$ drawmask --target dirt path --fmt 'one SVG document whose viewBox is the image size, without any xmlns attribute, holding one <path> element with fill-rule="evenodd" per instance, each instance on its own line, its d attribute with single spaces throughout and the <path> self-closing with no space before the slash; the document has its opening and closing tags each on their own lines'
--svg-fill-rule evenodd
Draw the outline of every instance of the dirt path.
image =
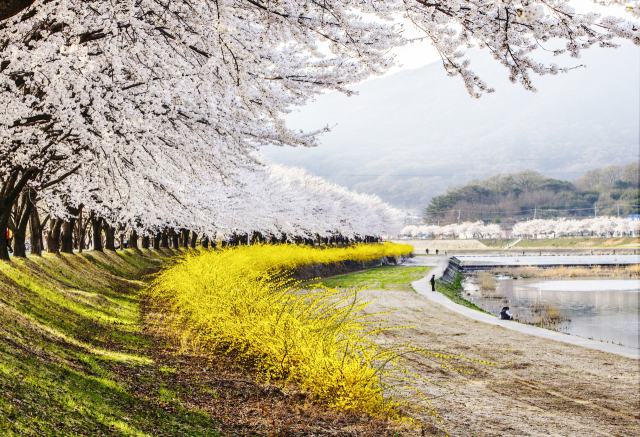
<svg viewBox="0 0 640 437">
<path fill-rule="evenodd" d="M 390 331 L 385 340 L 399 342 L 412 341 L 414 346 L 487 361 L 514 363 L 504 366 L 490 366 L 462 360 L 450 361 L 462 368 L 473 368 L 472 373 L 462 374 L 445 369 L 438 359 L 423 355 L 410 356 L 413 371 L 432 380 L 436 384 L 424 384 L 422 388 L 444 421 L 449 436 L 633 436 L 640 435 L 640 365 L 638 360 L 536 337 L 469 319 L 413 292 L 368 290 L 362 296 L 375 298 L 375 302 L 366 310 L 371 313 L 394 310 L 393 314 L 385 316 L 389 325 L 414 326 L 410 329 Z M 444 435 L 433 428 L 425 434 Z M 425 414 L 426 422 L 432 421 Z"/>
</svg>

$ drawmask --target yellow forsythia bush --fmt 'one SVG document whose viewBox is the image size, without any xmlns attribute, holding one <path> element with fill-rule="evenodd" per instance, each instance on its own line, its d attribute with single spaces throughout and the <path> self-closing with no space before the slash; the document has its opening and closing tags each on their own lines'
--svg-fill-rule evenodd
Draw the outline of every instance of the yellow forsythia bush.
<svg viewBox="0 0 640 437">
<path fill-rule="evenodd" d="M 204 250 L 187 254 L 159 273 L 150 290 L 151 298 L 169 312 L 171 322 L 176 330 L 187 333 L 203 350 L 232 353 L 247 364 L 254 366 L 269 380 L 275 379 L 297 383 L 301 388 L 316 395 L 319 400 L 337 409 L 365 411 L 375 415 L 393 417 L 395 404 L 383 396 L 383 377 L 397 365 L 395 352 L 381 348 L 371 340 L 379 331 L 370 325 L 366 317 L 357 313 L 368 304 L 357 301 L 357 293 L 334 290 L 302 290 L 295 287 L 295 283 L 287 279 L 288 273 L 297 267 L 311 263 L 333 263 L 347 260 L 368 261 L 386 256 L 408 255 L 412 250 L 411 246 L 387 243 L 370 245 L 361 244 L 346 248 L 319 249 L 293 245 L 261 245 L 236 247 L 220 250 Z"/>
</svg>

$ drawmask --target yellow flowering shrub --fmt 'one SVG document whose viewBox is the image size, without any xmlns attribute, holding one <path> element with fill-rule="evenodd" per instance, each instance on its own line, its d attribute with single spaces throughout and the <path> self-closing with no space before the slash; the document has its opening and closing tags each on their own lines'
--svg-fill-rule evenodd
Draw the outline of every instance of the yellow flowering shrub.
<svg viewBox="0 0 640 437">
<path fill-rule="evenodd" d="M 312 263 L 332 263 L 349 260 L 368 261 L 386 256 L 408 255 L 412 250 L 411 246 L 387 243 L 370 245 L 362 244 L 349 247 L 320 249 L 293 245 L 262 245 L 234 247 L 221 250 L 194 251 L 178 259 L 157 276 L 150 290 L 150 297 L 169 312 L 171 322 L 176 330 L 186 333 L 201 349 L 231 353 L 260 371 L 267 379 L 294 382 L 326 404 L 341 410 L 358 410 L 381 416 L 396 417 L 395 402 L 385 398 L 383 391 L 383 378 L 398 365 L 397 353 L 390 349 L 384 349 L 373 342 L 373 337 L 379 333 L 359 311 L 369 304 L 357 300 L 358 291 L 322 290 L 301 290 L 287 276 L 297 267 Z"/>
</svg>

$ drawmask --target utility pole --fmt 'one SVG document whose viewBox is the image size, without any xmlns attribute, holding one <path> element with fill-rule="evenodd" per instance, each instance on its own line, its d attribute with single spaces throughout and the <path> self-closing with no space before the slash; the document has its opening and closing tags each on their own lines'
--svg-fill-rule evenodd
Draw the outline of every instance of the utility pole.
<svg viewBox="0 0 640 437">
<path fill-rule="evenodd" d="M 459 225 L 460 223 L 460 217 L 461 211 L 459 208 L 458 223 Z"/>
<path fill-rule="evenodd" d="M 537 210 L 537 206 L 535 206 L 534 209 L 534 219 L 533 217 L 534 221 L 536 218 Z"/>
<path fill-rule="evenodd" d="M 617 205 L 617 210 L 618 210 L 617 215 L 618 219 L 620 214 L 619 206 L 619 202 Z"/>
<path fill-rule="evenodd" d="M 598 202 L 594 203 L 594 218 L 597 217 L 597 203 Z"/>
</svg>

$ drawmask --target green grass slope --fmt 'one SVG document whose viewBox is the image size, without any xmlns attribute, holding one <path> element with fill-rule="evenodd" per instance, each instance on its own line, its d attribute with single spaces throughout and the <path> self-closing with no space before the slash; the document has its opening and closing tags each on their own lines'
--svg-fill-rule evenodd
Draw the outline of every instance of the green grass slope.
<svg viewBox="0 0 640 437">
<path fill-rule="evenodd" d="M 151 436 L 161 435 L 214 436 L 219 435 L 210 415 L 196 409 L 186 409 L 159 387 L 155 394 L 142 396 L 136 393 L 123 375 L 145 373 L 154 369 L 154 362 L 142 352 L 148 347 L 148 340 L 141 328 L 138 294 L 144 283 L 134 280 L 158 268 L 171 253 L 146 250 L 121 252 L 90 252 L 86 254 L 36 257 L 0 264 L 0 436 Z"/>
<path fill-rule="evenodd" d="M 84 254 L 35 257 L 0 264 L 0 436 L 136 436 L 267 436 L 326 437 L 338 435 L 379 436 L 399 436 L 398 424 L 359 413 L 341 413 L 318 404 L 313 398 L 293 387 L 286 387 L 286 393 L 279 387 L 264 383 L 252 369 L 234 360 L 233 356 L 203 354 L 186 339 L 166 329 L 162 314 L 144 300 L 147 277 L 177 253 L 169 249 L 153 250 L 129 250 L 122 251 L 88 252 Z"/>
<path fill-rule="evenodd" d="M 315 287 L 320 283 L 329 288 L 358 289 L 367 287 L 372 289 L 393 290 L 411 290 L 410 282 L 423 278 L 430 267 L 419 267 L 383 266 L 364 271 L 343 275 L 333 277 L 311 282 L 305 285 L 310 288 Z"/>
</svg>

